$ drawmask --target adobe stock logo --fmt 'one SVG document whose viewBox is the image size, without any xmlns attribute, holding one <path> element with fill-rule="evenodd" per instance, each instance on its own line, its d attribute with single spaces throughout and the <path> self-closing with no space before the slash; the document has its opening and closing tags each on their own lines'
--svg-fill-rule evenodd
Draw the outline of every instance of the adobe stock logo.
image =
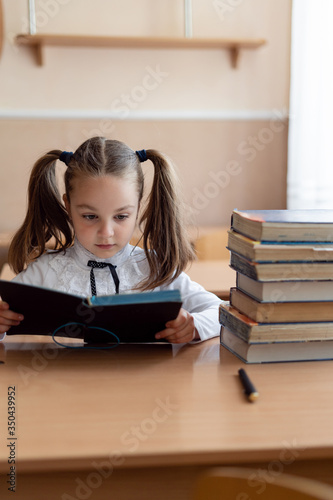
<svg viewBox="0 0 333 500">
<path fill-rule="evenodd" d="M 157 90 L 167 77 L 169 77 L 169 73 L 161 69 L 159 64 L 154 67 L 148 66 L 145 67 L 145 73 L 140 83 L 136 85 L 127 93 L 123 93 L 111 102 L 111 105 L 109 110 L 111 114 L 116 115 L 116 119 L 126 119 L 130 114 L 131 110 L 137 109 L 148 97 L 153 91 Z M 107 118 L 100 120 L 98 127 L 90 130 L 85 129 L 81 130 L 86 139 L 95 136 L 110 136 L 115 129 L 115 125 L 112 120 Z"/>
<path fill-rule="evenodd" d="M 253 490 L 253 496 L 250 497 L 247 493 L 243 492 L 239 493 L 234 500 L 251 500 L 255 495 L 258 496 L 265 492 L 267 485 L 275 482 L 279 476 L 283 475 L 287 467 L 295 462 L 307 448 L 306 447 L 302 447 L 298 444 L 296 439 L 293 439 L 292 442 L 284 441 L 282 444 L 283 446 L 276 460 L 273 460 L 269 462 L 266 468 L 260 468 L 255 471 L 250 473 L 248 477 L 248 484 Z"/>
<path fill-rule="evenodd" d="M 27 15 L 21 18 L 21 24 L 20 33 L 30 33 L 31 29 L 33 34 L 40 30 L 45 28 L 51 19 L 56 18 L 61 12 L 63 7 L 70 3 L 73 0 L 44 0 L 43 2 L 39 2 L 38 7 L 35 12 L 34 19 L 30 20 Z M 13 50 L 18 51 L 19 49 L 15 41 L 17 34 L 16 32 L 8 32 L 6 37 L 9 41 Z"/>
<path fill-rule="evenodd" d="M 225 16 L 226 14 L 230 14 L 234 12 L 236 8 L 243 4 L 244 0 L 213 0 L 213 6 L 220 20 L 223 21 L 225 20 Z"/>
<path fill-rule="evenodd" d="M 39 3 L 39 8 L 36 10 L 34 23 L 32 27 L 36 32 L 37 29 L 44 28 L 48 24 L 49 20 L 56 17 L 60 12 L 62 6 L 69 4 L 72 0 L 45 0 Z M 25 16 L 22 20 L 22 26 L 23 32 L 28 32 L 30 27 L 29 19 Z"/>
<path fill-rule="evenodd" d="M 165 422 L 179 408 L 178 404 L 171 401 L 169 395 L 163 399 L 155 398 L 155 406 L 150 415 L 142 420 L 137 425 L 133 425 L 119 437 L 122 445 L 125 449 L 123 452 L 115 451 L 106 459 L 99 461 L 94 460 L 91 464 L 93 470 L 88 473 L 85 478 L 79 477 L 75 477 L 75 490 L 72 494 L 64 493 L 61 496 L 61 500 L 87 500 L 92 496 L 94 491 L 102 486 L 103 482 L 110 478 L 116 467 L 122 466 L 126 461 L 126 454 L 133 453 L 139 448 L 141 443 L 148 440 L 156 431 L 157 428 Z"/>
<path fill-rule="evenodd" d="M 246 140 L 241 141 L 237 146 L 237 151 L 238 159 L 229 160 L 223 169 L 216 171 L 210 170 L 208 173 L 209 181 L 204 184 L 200 189 L 196 187 L 192 190 L 193 195 L 191 205 L 186 207 L 192 215 L 197 215 L 203 210 L 207 208 L 212 200 L 217 198 L 221 193 L 225 189 L 229 186 L 233 179 L 241 174 L 247 166 L 246 164 L 253 164 L 259 155 L 272 143 L 276 136 L 282 133 L 285 129 L 288 123 L 286 110 L 273 110 L 273 116 L 268 125 L 259 129 L 256 134 L 252 136 L 248 136 Z"/>
</svg>

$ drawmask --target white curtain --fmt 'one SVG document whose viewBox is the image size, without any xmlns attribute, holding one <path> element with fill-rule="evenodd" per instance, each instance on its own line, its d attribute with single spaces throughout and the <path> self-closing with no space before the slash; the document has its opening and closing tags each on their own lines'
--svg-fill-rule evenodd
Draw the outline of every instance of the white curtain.
<svg viewBox="0 0 333 500">
<path fill-rule="evenodd" d="M 287 190 L 287 208 L 291 209 L 312 208 L 328 208 L 333 209 L 333 0 L 293 0 L 292 17 L 291 78 L 289 134 L 288 167 Z"/>
</svg>

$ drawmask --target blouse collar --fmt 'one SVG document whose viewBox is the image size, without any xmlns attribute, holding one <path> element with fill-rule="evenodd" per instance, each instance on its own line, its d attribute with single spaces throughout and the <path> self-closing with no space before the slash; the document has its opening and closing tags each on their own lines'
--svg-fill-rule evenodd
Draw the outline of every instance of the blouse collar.
<svg viewBox="0 0 333 500">
<path fill-rule="evenodd" d="M 110 263 L 116 266 L 118 266 L 127 260 L 131 253 L 132 247 L 129 243 L 117 253 L 113 256 L 109 258 L 105 259 L 98 258 L 92 253 L 83 247 L 76 237 L 73 248 L 74 253 L 74 257 L 77 262 L 86 267 L 89 260 L 94 260 L 100 262 Z"/>
</svg>

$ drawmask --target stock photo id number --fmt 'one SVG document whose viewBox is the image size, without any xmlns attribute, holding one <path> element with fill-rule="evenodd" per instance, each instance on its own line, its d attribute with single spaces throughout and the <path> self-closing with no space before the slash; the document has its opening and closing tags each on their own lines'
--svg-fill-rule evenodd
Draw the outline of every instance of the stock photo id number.
<svg viewBox="0 0 333 500">
<path fill-rule="evenodd" d="M 14 492 L 16 491 L 16 476 L 17 440 L 16 431 L 17 433 L 16 418 L 16 402 L 17 398 L 16 393 L 16 386 L 8 386 L 7 399 L 8 406 L 7 413 L 7 438 L 8 460 L 9 469 L 7 474 L 7 478 L 8 490 Z"/>
</svg>

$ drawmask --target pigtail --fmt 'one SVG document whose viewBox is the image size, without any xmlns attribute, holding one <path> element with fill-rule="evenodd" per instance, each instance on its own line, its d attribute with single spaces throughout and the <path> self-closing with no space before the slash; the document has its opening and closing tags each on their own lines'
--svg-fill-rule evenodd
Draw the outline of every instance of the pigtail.
<svg viewBox="0 0 333 500">
<path fill-rule="evenodd" d="M 53 249 L 58 250 L 64 250 L 73 244 L 73 235 L 66 210 L 62 203 L 57 184 L 56 175 L 56 162 L 61 154 L 61 150 L 52 150 L 38 160 L 33 167 L 29 181 L 28 194 L 28 205 L 26 217 L 22 225 L 15 235 L 10 246 L 8 260 L 14 272 L 18 273 L 23 270 L 26 264 L 42 255 L 45 251 L 47 242 L 52 238 L 54 239 Z"/>
<path fill-rule="evenodd" d="M 147 204 L 140 220 L 140 224 L 143 228 L 143 247 L 146 254 L 150 270 L 150 276 L 140 284 L 140 288 L 144 290 L 152 289 L 164 284 L 170 284 L 185 269 L 189 261 L 193 260 L 195 256 L 193 249 L 185 232 L 185 226 L 182 215 L 180 200 L 177 190 L 177 179 L 173 167 L 165 157 L 155 150 L 146 150 L 147 159 L 151 160 L 155 169 L 151 192 Z"/>
</svg>

